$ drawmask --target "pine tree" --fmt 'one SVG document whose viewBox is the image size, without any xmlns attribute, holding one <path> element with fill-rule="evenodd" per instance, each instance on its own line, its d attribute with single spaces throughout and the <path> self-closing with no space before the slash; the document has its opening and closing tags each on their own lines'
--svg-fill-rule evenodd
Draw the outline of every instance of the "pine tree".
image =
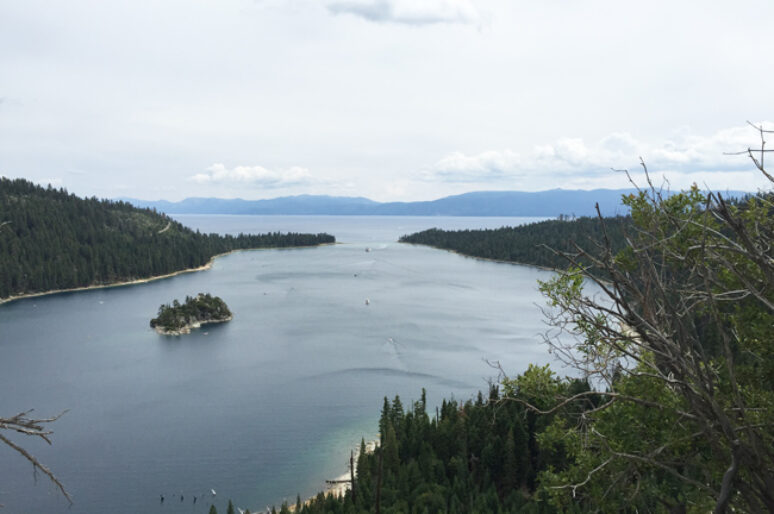
<svg viewBox="0 0 774 514">
<path fill-rule="evenodd" d="M 502 484 L 502 491 L 503 495 L 507 495 L 511 491 L 519 485 L 519 472 L 517 460 L 516 449 L 514 439 L 514 431 L 512 427 L 508 433 L 504 450 L 505 456 L 501 480 Z"/>
<path fill-rule="evenodd" d="M 398 443 L 395 431 L 391 422 L 388 422 L 382 450 L 384 453 L 384 468 L 385 472 L 397 472 L 400 464 Z"/>
</svg>

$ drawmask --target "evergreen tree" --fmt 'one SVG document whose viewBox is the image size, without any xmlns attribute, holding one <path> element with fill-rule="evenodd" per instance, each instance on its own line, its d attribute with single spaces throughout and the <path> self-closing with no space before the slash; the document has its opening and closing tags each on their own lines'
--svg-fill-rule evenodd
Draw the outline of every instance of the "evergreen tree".
<svg viewBox="0 0 774 514">
<path fill-rule="evenodd" d="M 384 460 L 383 460 L 385 472 L 397 472 L 400 462 L 398 442 L 395 430 L 391 421 L 388 421 L 386 428 L 386 433 L 384 439 L 383 445 L 381 449 L 384 453 Z"/>
<path fill-rule="evenodd" d="M 380 423 L 382 428 L 381 445 L 375 452 L 368 453 L 363 439 L 357 461 L 356 496 L 354 502 L 350 494 L 340 500 L 320 495 L 302 507 L 301 512 L 309 514 L 343 512 L 375 512 L 379 495 L 379 512 L 388 513 L 448 512 L 452 513 L 485 512 L 558 512 L 553 508 L 547 507 L 540 495 L 536 479 L 531 484 L 527 478 L 535 461 L 535 474 L 568 469 L 568 461 L 555 457 L 563 454 L 553 445 L 542 446 L 537 430 L 544 431 L 553 420 L 574 421 L 586 410 L 594 407 L 594 402 L 579 402 L 557 410 L 545 420 L 528 424 L 525 420 L 526 412 L 519 402 L 502 400 L 497 386 L 489 390 L 489 401 L 484 401 L 482 394 L 476 400 L 463 403 L 445 400 L 438 412 L 438 418 L 431 421 L 425 411 L 425 393 L 405 411 L 399 398 L 384 401 Z M 556 380 L 551 383 L 550 394 L 559 395 L 582 389 L 576 380 Z M 529 384 L 546 373 L 547 368 L 531 367 L 523 380 Z M 524 401 L 535 401 L 534 397 L 521 396 L 508 388 L 509 399 L 518 398 Z M 396 429 L 392 420 L 398 421 L 401 430 Z"/>
</svg>

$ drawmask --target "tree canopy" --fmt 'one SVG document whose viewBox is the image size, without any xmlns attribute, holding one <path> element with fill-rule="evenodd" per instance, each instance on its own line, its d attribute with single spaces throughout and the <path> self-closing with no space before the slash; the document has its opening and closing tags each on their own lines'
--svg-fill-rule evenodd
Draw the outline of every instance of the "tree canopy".
<svg viewBox="0 0 774 514">
<path fill-rule="evenodd" d="M 554 269 L 563 269 L 567 267 L 568 261 L 562 256 L 562 252 L 590 251 L 603 236 L 602 227 L 597 218 L 583 217 L 571 220 L 547 220 L 514 227 L 503 227 L 496 229 L 485 229 L 448 231 L 435 228 L 401 237 L 400 242 L 425 245 L 448 250 L 475 257 L 533 265 Z M 631 218 L 627 216 L 605 218 L 607 234 L 614 249 L 622 249 L 626 244 L 623 235 L 625 228 L 631 224 Z"/>
<path fill-rule="evenodd" d="M 232 314 L 225 302 L 218 296 L 213 296 L 208 293 L 201 293 L 193 297 L 188 296 L 182 304 L 175 299 L 171 304 L 164 304 L 159 307 L 157 317 L 150 320 L 151 327 L 160 329 L 164 332 L 174 333 L 184 331 L 194 324 L 198 324 L 227 321 L 232 318 Z"/>
<path fill-rule="evenodd" d="M 762 192 L 736 204 L 727 203 L 721 194 L 700 192 L 696 187 L 668 198 L 652 186 L 624 199 L 631 207 L 633 226 L 626 234 L 627 246 L 617 253 L 603 240 L 597 252 L 583 255 L 593 264 L 588 267 L 568 256 L 574 267 L 541 286 L 555 310 L 549 321 L 578 337 L 571 343 L 552 341 L 556 353 L 600 387 L 607 402 L 579 426 L 554 426 L 555 437 L 571 444 L 574 463 L 566 470 L 546 474 L 543 481 L 553 487 L 555 504 L 566 505 L 580 497 L 590 498 L 604 510 L 616 510 L 625 506 L 653 510 L 660 505 L 671 511 L 774 511 L 774 322 L 774 194 Z M 594 281 L 603 293 L 603 298 L 584 291 L 586 282 Z"/>
</svg>

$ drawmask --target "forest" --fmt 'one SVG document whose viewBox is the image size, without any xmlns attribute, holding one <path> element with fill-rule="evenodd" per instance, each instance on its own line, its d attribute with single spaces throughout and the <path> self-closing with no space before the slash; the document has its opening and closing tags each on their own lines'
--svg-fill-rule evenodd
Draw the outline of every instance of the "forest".
<svg viewBox="0 0 774 514">
<path fill-rule="evenodd" d="M 225 302 L 218 296 L 214 297 L 208 293 L 201 293 L 193 297 L 188 296 L 182 304 L 176 299 L 170 304 L 162 304 L 159 308 L 157 317 L 150 320 L 150 327 L 159 329 L 164 332 L 176 333 L 184 330 L 195 323 L 217 322 L 226 321 L 232 319 L 232 314 Z"/>
<path fill-rule="evenodd" d="M 231 250 L 276 247 L 309 246 L 335 242 L 335 238 L 329 234 L 271 233 L 259 235 L 232 235 L 205 234 L 190 229 L 169 217 L 150 209 L 139 209 L 125 202 L 78 197 L 62 189 L 45 188 L 25 180 L 0 177 L 0 270 L 0 299 L 25 294 L 115 283 L 163 275 L 204 265 L 214 256 Z"/>
<path fill-rule="evenodd" d="M 569 261 L 561 254 L 594 250 L 595 241 L 600 241 L 606 236 L 610 240 L 613 251 L 620 251 L 625 246 L 624 233 L 625 229 L 631 226 L 631 218 L 627 216 L 602 218 L 582 217 L 570 220 L 561 219 L 547 220 L 514 227 L 504 227 L 496 229 L 487 229 L 448 231 L 435 228 L 400 237 L 400 242 L 425 245 L 457 252 L 468 256 L 533 265 L 553 269 L 566 269 Z M 587 259 L 580 256 L 581 262 L 588 263 Z"/>
<path fill-rule="evenodd" d="M 367 453 L 363 441 L 357 464 L 357 477 L 354 494 L 350 492 L 344 500 L 319 494 L 313 501 L 294 509 L 308 514 L 377 512 L 390 513 L 498 513 L 540 513 L 557 511 L 540 498 L 544 495 L 538 491 L 538 477 L 548 470 L 567 469 L 568 453 L 564 445 L 540 446 L 539 437 L 557 418 L 570 425 L 576 424 L 584 413 L 598 405 L 602 400 L 594 396 L 583 397 L 550 416 L 539 416 L 511 398 L 504 398 L 495 383 L 486 394 L 479 393 L 476 399 L 463 402 L 452 400 L 445 401 L 432 415 L 428 415 L 424 389 L 419 400 L 404 408 L 399 396 L 390 401 L 385 397 L 379 424 L 381 439 L 377 452 Z M 590 391 L 588 384 L 581 380 L 556 381 L 557 387 L 568 394 Z M 584 504 L 580 504 L 563 512 L 582 512 Z M 533 368 L 526 374 L 545 373 L 545 369 Z"/>
</svg>

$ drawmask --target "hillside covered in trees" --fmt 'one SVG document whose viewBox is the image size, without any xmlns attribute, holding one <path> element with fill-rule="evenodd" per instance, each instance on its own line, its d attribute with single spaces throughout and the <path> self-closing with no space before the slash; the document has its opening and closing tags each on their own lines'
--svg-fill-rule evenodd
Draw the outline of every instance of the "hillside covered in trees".
<svg viewBox="0 0 774 514">
<path fill-rule="evenodd" d="M 583 217 L 572 220 L 548 220 L 515 227 L 506 227 L 491 229 L 448 231 L 435 228 L 401 237 L 399 242 L 425 245 L 453 251 L 470 256 L 532 265 L 555 269 L 567 268 L 569 261 L 560 252 L 577 253 L 576 244 L 583 250 L 594 252 L 595 241 L 601 241 L 607 235 L 615 252 L 621 250 L 625 245 L 624 233 L 627 227 L 631 227 L 631 217 L 625 216 L 604 218 L 604 224 L 597 218 Z M 580 262 L 587 263 L 582 257 Z"/>
<path fill-rule="evenodd" d="M 167 216 L 148 209 L 139 209 L 127 203 L 93 198 L 80 198 L 61 189 L 45 188 L 22 179 L 12 180 L 0 176 L 0 298 L 63 289 L 108 284 L 163 275 L 204 265 L 215 255 L 233 250 L 254 248 L 308 246 L 334 242 L 336 238 L 327 234 L 272 233 L 260 235 L 223 236 L 215 234 L 205 234 L 189 229 Z"/>
</svg>

